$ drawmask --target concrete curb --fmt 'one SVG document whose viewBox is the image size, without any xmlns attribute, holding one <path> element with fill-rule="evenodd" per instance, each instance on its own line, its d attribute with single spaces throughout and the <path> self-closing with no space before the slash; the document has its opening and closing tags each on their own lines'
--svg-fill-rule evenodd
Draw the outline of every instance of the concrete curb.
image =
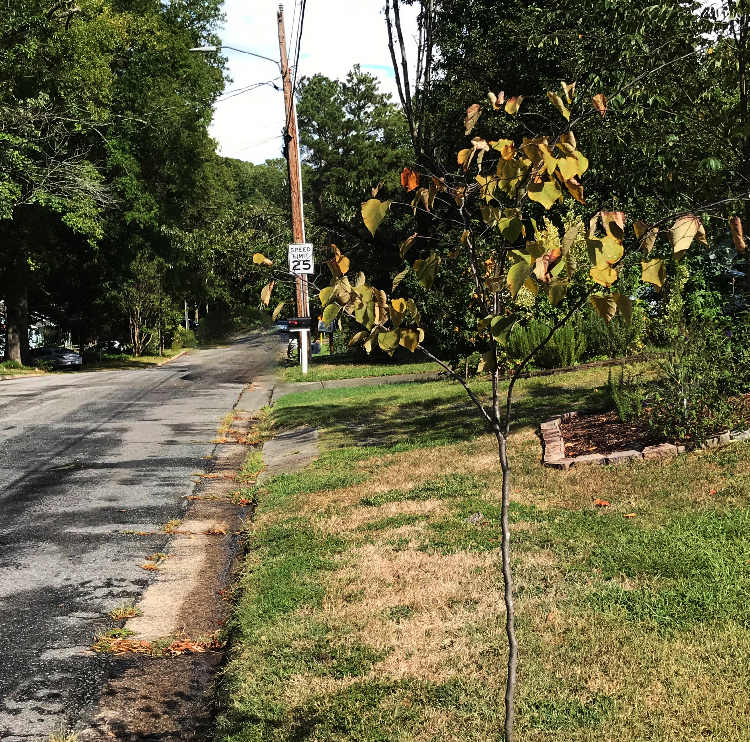
<svg viewBox="0 0 750 742">
<path fill-rule="evenodd" d="M 0 381 L 18 379 L 38 378 L 49 375 L 45 373 L 36 372 L 27 374 L 5 375 L 0 375 Z"/>
<path fill-rule="evenodd" d="M 188 353 L 188 349 L 182 351 L 176 355 L 158 362 L 155 365 L 155 367 L 160 367 L 172 362 Z"/>
</svg>

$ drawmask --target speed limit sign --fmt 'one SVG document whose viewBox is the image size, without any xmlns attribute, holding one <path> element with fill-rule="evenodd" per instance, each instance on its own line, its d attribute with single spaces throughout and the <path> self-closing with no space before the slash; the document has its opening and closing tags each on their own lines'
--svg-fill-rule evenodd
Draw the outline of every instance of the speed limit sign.
<svg viewBox="0 0 750 742">
<path fill-rule="evenodd" d="M 314 274 L 313 244 L 308 243 L 291 244 L 288 246 L 289 268 L 291 274 Z"/>
</svg>

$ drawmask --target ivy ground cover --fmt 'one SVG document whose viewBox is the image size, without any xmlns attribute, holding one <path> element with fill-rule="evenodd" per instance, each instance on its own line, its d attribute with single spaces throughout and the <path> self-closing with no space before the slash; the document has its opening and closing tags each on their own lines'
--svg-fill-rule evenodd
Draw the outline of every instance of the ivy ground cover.
<svg viewBox="0 0 750 742">
<path fill-rule="evenodd" d="M 246 558 L 236 593 L 229 660 L 220 690 L 219 740 L 311 740 L 431 740 L 484 741 L 501 737 L 506 649 L 500 567 L 500 475 L 492 439 L 474 417 L 459 386 L 440 382 L 319 391 L 281 398 L 268 423 L 283 428 L 313 421 L 322 428 L 322 455 L 306 471 L 274 478 L 249 492 L 259 506 L 245 534 Z M 522 380 L 517 402 L 517 425 L 511 437 L 513 566 L 521 657 L 517 701 L 517 735 L 531 742 L 746 740 L 750 734 L 750 605 L 746 599 L 750 582 L 750 444 L 740 443 L 669 459 L 559 472 L 541 468 L 538 423 L 556 411 L 602 406 L 607 372 L 595 368 L 562 377 Z M 490 391 L 478 382 L 478 394 Z"/>
</svg>

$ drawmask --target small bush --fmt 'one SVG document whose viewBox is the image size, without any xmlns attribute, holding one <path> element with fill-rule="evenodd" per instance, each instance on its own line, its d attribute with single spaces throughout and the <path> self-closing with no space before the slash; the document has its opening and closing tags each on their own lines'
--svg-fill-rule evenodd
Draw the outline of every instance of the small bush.
<svg viewBox="0 0 750 742">
<path fill-rule="evenodd" d="M 636 303 L 633 308 L 632 322 L 628 325 L 619 313 L 608 323 L 594 311 L 590 310 L 585 312 L 582 323 L 582 331 L 586 338 L 586 349 L 588 358 L 613 358 L 629 356 L 637 352 L 642 348 L 646 327 L 645 313 L 642 306 Z"/>
<path fill-rule="evenodd" d="M 580 361 L 586 347 L 586 339 L 581 330 L 580 323 L 570 322 L 555 331 L 552 339 L 534 355 L 532 362 L 535 366 L 542 368 L 552 368 L 575 365 Z M 516 325 L 511 332 L 507 347 L 508 357 L 515 361 L 521 361 L 546 339 L 551 328 L 547 325 L 535 319 L 530 321 L 526 327 Z"/>
<path fill-rule="evenodd" d="M 621 422 L 633 422 L 638 420 L 642 417 L 645 398 L 645 392 L 643 387 L 632 373 L 625 374 L 625 370 L 621 367 L 619 379 L 613 380 L 612 370 L 610 368 L 608 379 L 608 396 L 613 407 L 617 412 Z"/>
<path fill-rule="evenodd" d="M 0 369 L 5 370 L 21 370 L 25 367 L 19 362 L 14 360 L 10 360 L 0 363 Z"/>
<path fill-rule="evenodd" d="M 196 335 L 192 330 L 182 327 L 178 327 L 175 333 L 172 343 L 172 350 L 180 350 L 184 348 L 194 348 L 198 345 Z"/>
</svg>

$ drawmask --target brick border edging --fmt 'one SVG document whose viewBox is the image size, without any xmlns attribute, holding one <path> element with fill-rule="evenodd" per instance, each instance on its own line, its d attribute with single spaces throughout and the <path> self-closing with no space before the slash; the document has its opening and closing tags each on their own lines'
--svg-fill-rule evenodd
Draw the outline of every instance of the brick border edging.
<svg viewBox="0 0 750 742">
<path fill-rule="evenodd" d="M 560 426 L 563 421 L 579 416 L 578 410 L 553 416 L 541 424 L 541 431 L 543 446 L 543 462 L 545 466 L 567 471 L 576 464 L 588 464 L 597 463 L 601 465 L 616 464 L 628 460 L 643 459 L 648 460 L 672 456 L 682 453 L 686 450 L 685 446 L 666 443 L 645 447 L 642 452 L 633 449 L 618 451 L 607 454 L 590 454 L 573 457 L 565 457 L 564 440 Z M 708 439 L 700 448 L 706 448 L 726 444 L 732 441 L 743 441 L 750 440 L 750 430 L 743 431 L 726 431 Z"/>
</svg>

